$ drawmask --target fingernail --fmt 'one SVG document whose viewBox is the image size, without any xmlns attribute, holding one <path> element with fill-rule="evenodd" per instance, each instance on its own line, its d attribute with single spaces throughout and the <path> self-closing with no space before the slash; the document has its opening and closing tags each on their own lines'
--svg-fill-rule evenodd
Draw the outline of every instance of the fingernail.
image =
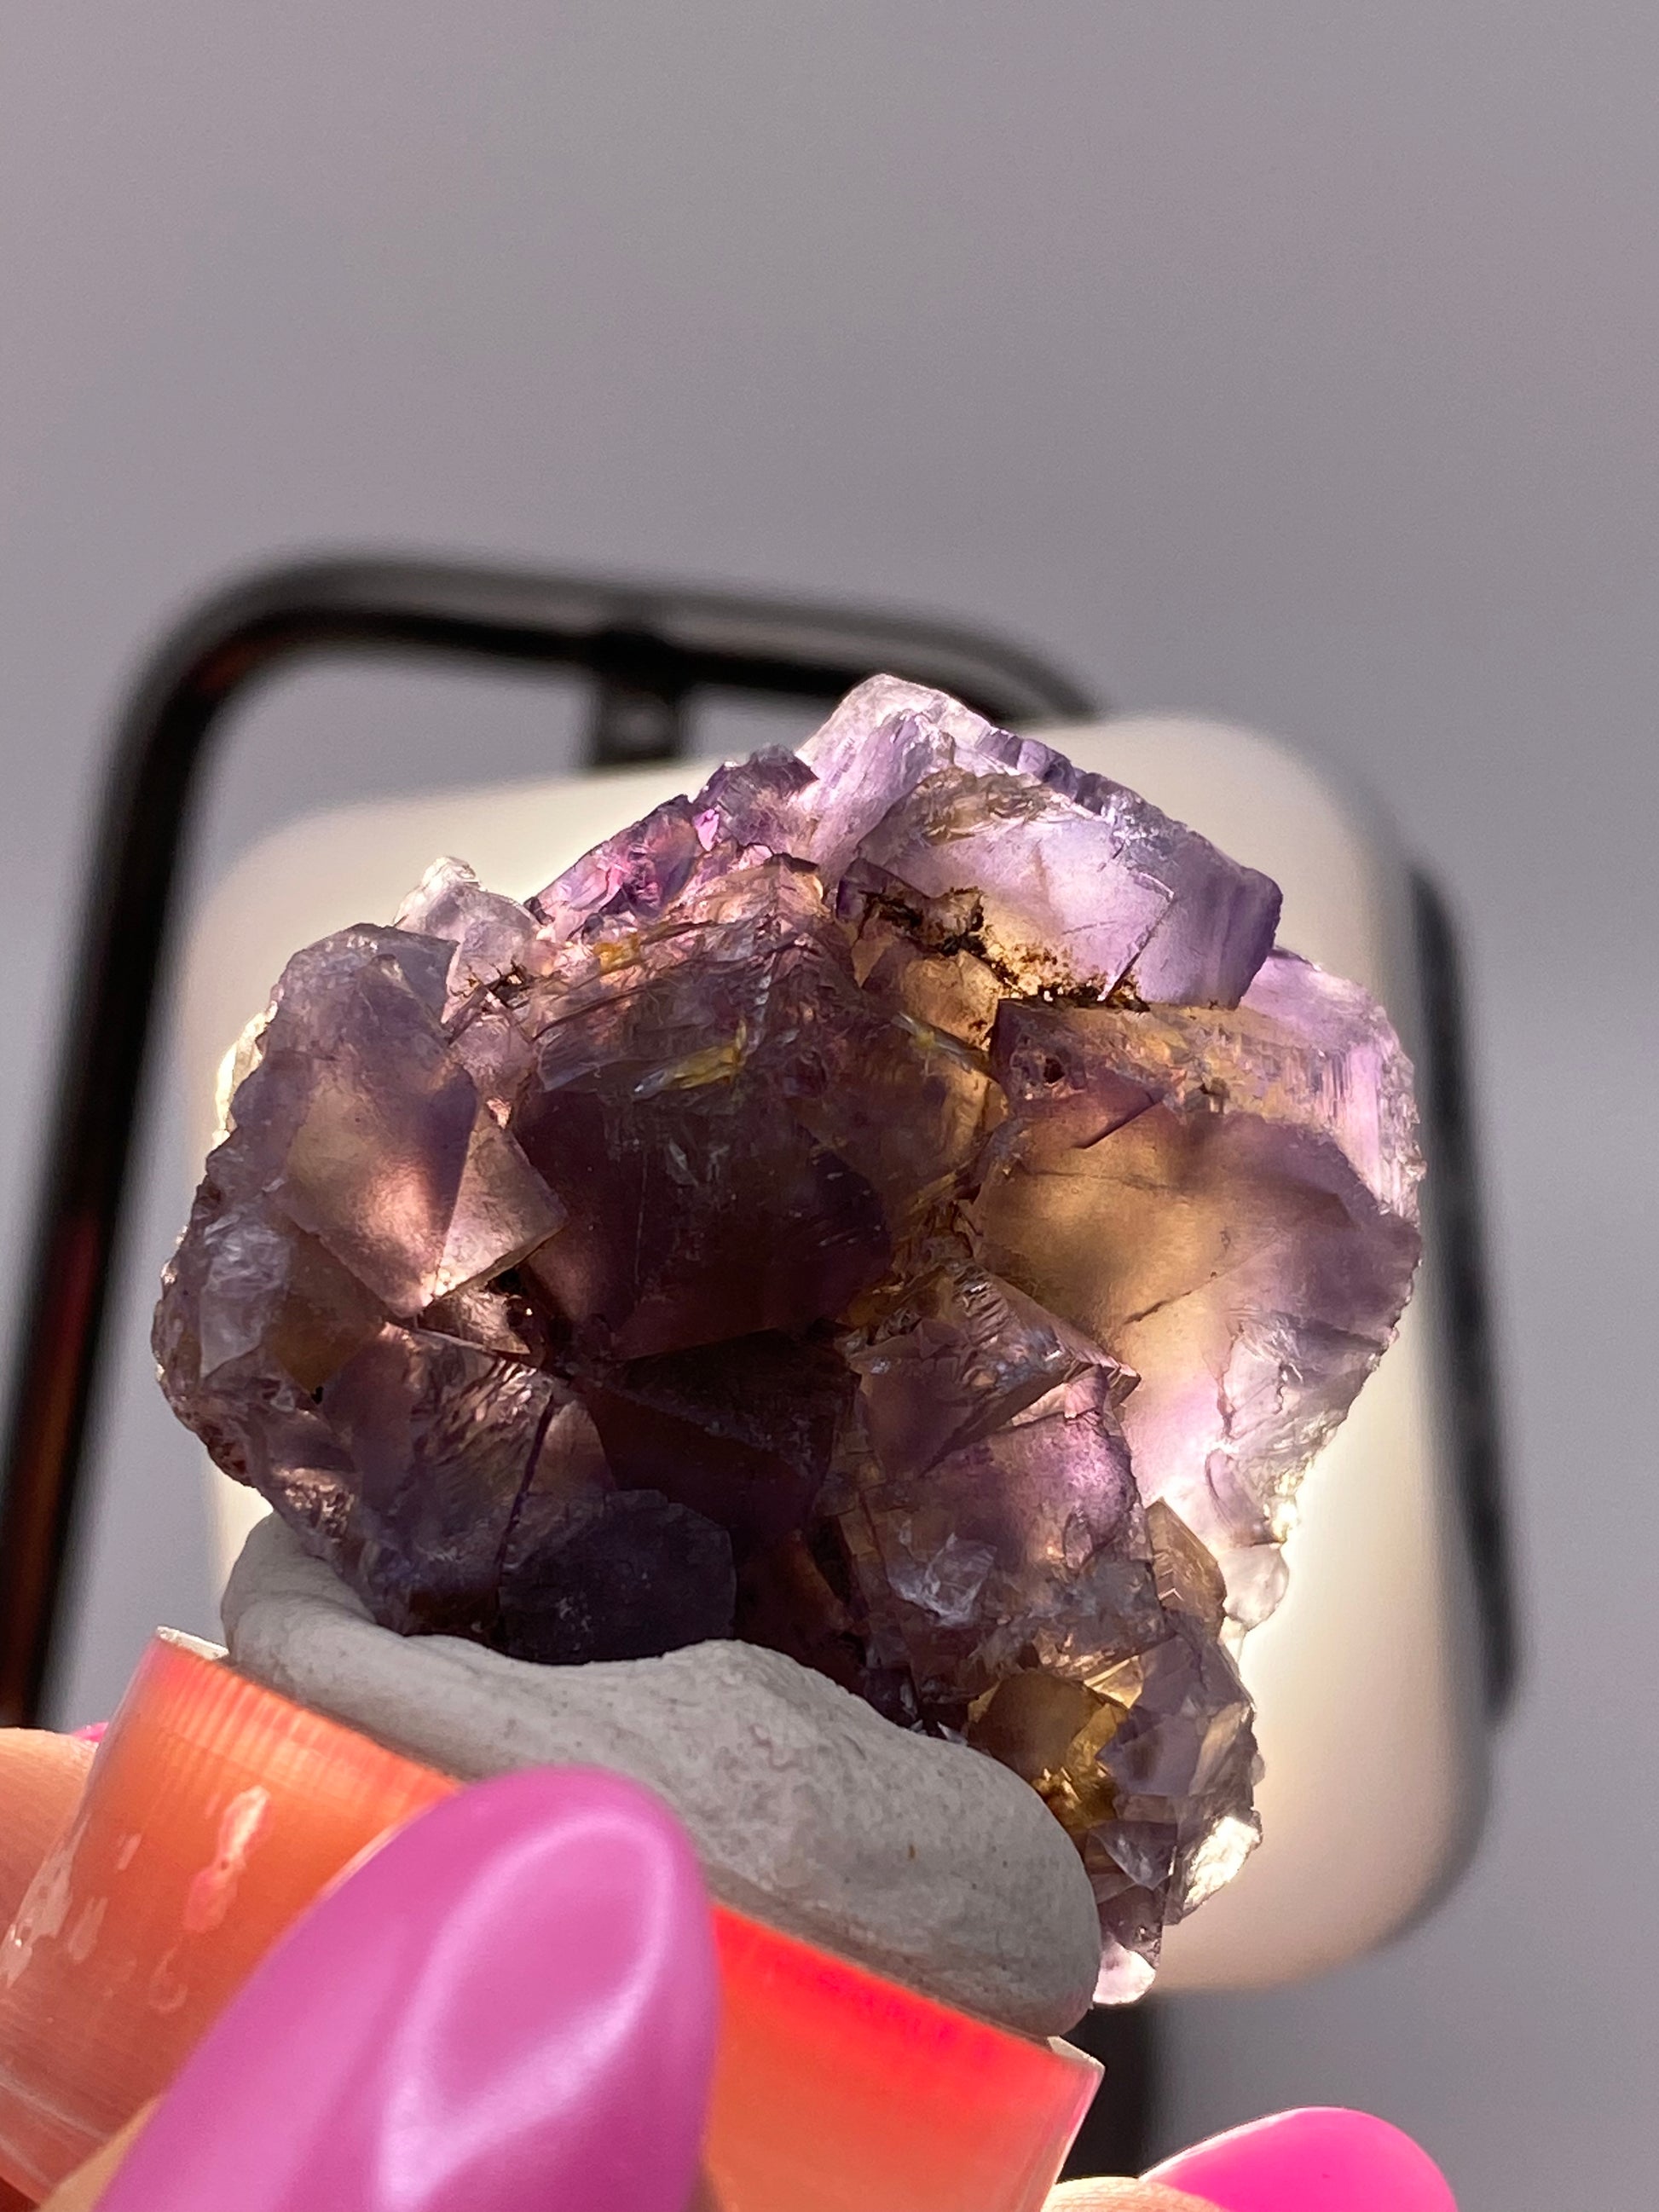
<svg viewBox="0 0 1659 2212">
<path fill-rule="evenodd" d="M 1452 2191 L 1437 2166 L 1410 2138 L 1382 2120 L 1339 2108 L 1309 2108 L 1280 2113 L 1213 2138 L 1157 2166 L 1146 2178 L 1207 2200 L 1223 2212 L 1456 2212 Z"/>
<path fill-rule="evenodd" d="M 413 1821 L 306 1914 L 264 1961 L 185 2067 L 101 2202 L 106 2212 L 684 2212 L 694 2185 L 717 2028 L 717 1979 L 706 1897 L 690 1845 L 664 1806 L 621 1778 L 585 1770 L 550 1768 L 504 1777 L 466 1790 Z"/>
</svg>

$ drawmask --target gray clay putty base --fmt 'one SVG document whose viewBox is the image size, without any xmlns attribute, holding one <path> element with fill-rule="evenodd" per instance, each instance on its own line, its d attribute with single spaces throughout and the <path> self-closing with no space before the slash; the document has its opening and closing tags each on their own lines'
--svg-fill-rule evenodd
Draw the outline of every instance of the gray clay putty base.
<svg viewBox="0 0 1659 2212">
<path fill-rule="evenodd" d="M 1088 2008 L 1099 1961 L 1099 1931 L 1091 1888 L 1073 1847 L 1033 1791 L 1012 1772 L 965 1748 L 902 1730 L 833 1683 L 781 1655 L 738 1642 L 709 1642 L 654 1658 L 555 1668 L 520 1662 L 451 1637 L 404 1638 L 374 1624 L 354 1595 L 273 1516 L 254 1529 L 226 1588 L 222 1613 L 232 1662 L 247 1675 L 403 1753 L 466 1781 L 538 1764 L 587 1764 L 621 1771 L 654 1790 L 674 1808 L 696 1844 L 712 1893 L 732 1906 L 984 2018 L 1037 2036 L 1063 2033 Z"/>
</svg>

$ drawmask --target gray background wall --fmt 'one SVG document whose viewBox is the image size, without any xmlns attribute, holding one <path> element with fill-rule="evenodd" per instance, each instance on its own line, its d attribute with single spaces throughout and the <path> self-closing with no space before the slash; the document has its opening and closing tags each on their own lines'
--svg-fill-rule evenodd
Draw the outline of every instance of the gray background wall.
<svg viewBox="0 0 1659 2212">
<path fill-rule="evenodd" d="M 1503 1315 L 1528 1666 L 1481 1858 L 1437 1917 L 1384 1955 L 1306 1990 L 1175 2007 L 1177 2136 L 1288 2101 L 1357 2100 L 1413 2129 L 1445 2161 L 1470 2212 L 1637 2211 L 1652 2202 L 1659 1916 L 1650 1887 L 1659 1774 L 1649 1680 L 1659 1534 L 1652 1462 L 1656 879 L 1656 225 L 1659 12 L 1610 0 L 1393 0 L 1367 7 L 1178 0 L 842 0 L 828 4 L 289 0 L 280 10 L 157 0 L 138 10 L 13 0 L 0 33 L 0 819 L 7 1005 L 0 1034 L 0 1250 L 17 1252 L 52 1033 L 74 1001 L 61 951 L 106 716 L 157 617 L 233 564 L 320 541 L 425 545 L 918 604 L 1024 633 L 1127 706 L 1202 709 L 1267 726 L 1369 779 L 1459 902 L 1468 933 Z M 72 1702 L 105 1699 L 150 1620 L 206 1607 L 190 1464 L 155 1435 L 113 1438 Z M 432 775 L 446 713 L 384 702 L 358 716 L 367 750 L 272 738 L 224 823 L 391 771 Z"/>
</svg>

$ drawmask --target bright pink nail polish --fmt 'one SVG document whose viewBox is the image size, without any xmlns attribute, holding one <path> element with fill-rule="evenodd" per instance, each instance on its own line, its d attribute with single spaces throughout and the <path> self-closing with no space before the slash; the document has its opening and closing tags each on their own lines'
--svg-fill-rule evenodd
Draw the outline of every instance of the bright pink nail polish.
<svg viewBox="0 0 1659 2212">
<path fill-rule="evenodd" d="M 1210 2201 L 1222 2212 L 1456 2212 L 1449 2185 L 1427 2155 L 1401 2131 L 1371 2116 L 1337 2108 L 1309 2108 L 1277 2114 L 1200 2144 L 1158 2166 L 1146 2177 Z"/>
<path fill-rule="evenodd" d="M 559 1768 L 507 1776 L 461 1793 L 409 1825 L 308 1911 L 265 1960 L 185 2066 L 105 2197 L 106 2212 L 683 2212 L 695 2184 L 717 2026 L 717 1979 L 707 1901 L 691 1847 L 665 1808 L 639 1788 L 606 1773 Z"/>
</svg>

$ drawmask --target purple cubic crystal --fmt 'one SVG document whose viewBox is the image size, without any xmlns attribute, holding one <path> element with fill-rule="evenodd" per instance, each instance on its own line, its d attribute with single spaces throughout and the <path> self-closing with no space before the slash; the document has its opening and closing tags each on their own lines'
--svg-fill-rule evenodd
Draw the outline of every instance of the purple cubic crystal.
<svg viewBox="0 0 1659 2212">
<path fill-rule="evenodd" d="M 762 752 L 607 840 L 523 906 L 440 861 L 388 927 L 354 927 L 295 955 L 253 1040 L 157 1310 L 155 1344 L 169 1401 L 229 1474 L 254 1486 L 393 1629 L 464 1635 L 540 1662 L 627 1658 L 731 1635 L 775 1647 L 842 1682 L 901 1725 L 956 1737 L 1024 1773 L 1075 1838 L 1101 1906 L 1103 1996 L 1136 1996 L 1150 1978 L 1162 1931 L 1234 1872 L 1256 1836 L 1251 1714 L 1231 1654 L 1276 1600 L 1294 1487 L 1393 1334 L 1418 1256 L 1411 1073 L 1383 1015 L 1360 991 L 1273 947 L 1278 890 L 1125 790 L 919 686 L 878 677 L 853 693 L 799 756 Z"/>
</svg>

